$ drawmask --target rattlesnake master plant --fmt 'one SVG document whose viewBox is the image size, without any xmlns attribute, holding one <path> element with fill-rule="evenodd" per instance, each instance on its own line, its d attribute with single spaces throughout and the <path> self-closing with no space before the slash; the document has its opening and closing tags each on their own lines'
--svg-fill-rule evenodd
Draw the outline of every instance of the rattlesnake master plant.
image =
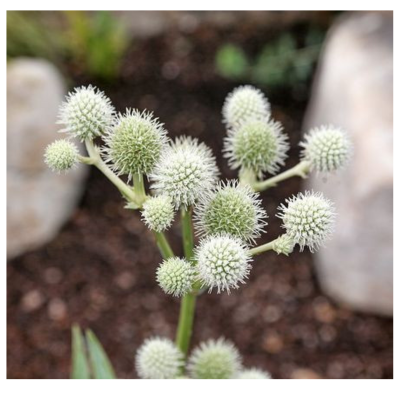
<svg viewBox="0 0 400 400">
<path fill-rule="evenodd" d="M 344 167 L 350 159 L 352 148 L 349 136 L 340 129 L 330 126 L 325 126 L 311 130 L 300 143 L 302 150 L 299 163 L 290 169 L 277 174 L 284 165 L 288 150 L 288 137 L 280 123 L 272 120 L 270 105 L 266 97 L 260 90 L 250 86 L 243 86 L 234 90 L 227 96 L 222 113 L 227 132 L 223 151 L 232 169 L 239 169 L 239 180 L 218 181 L 219 172 L 211 149 L 197 139 L 183 136 L 171 141 L 162 123 L 148 111 L 135 109 L 116 115 L 109 99 L 95 87 L 80 87 L 68 95 L 60 110 L 60 122 L 65 125 L 62 131 L 85 142 L 88 155 L 80 155 L 76 146 L 66 139 L 58 140 L 45 149 L 45 162 L 56 172 L 67 171 L 80 162 L 97 167 L 120 191 L 128 208 L 140 213 L 144 223 L 154 235 L 163 260 L 153 273 L 160 288 L 159 295 L 180 296 L 181 306 L 175 342 L 166 338 L 154 337 L 145 341 L 136 354 L 136 370 L 140 378 L 270 379 L 270 373 L 256 368 L 243 368 L 239 352 L 231 342 L 222 338 L 201 343 L 188 356 L 197 297 L 214 290 L 221 293 L 241 288 L 250 274 L 252 258 L 264 252 L 273 251 L 279 255 L 290 256 L 297 244 L 301 252 L 307 247 L 313 252 L 324 244 L 333 231 L 335 216 L 334 205 L 320 193 L 304 192 L 285 200 L 278 209 L 276 216 L 282 220 L 282 233 L 268 242 L 256 245 L 261 233 L 266 233 L 267 214 L 263 207 L 259 193 L 292 177 L 306 178 L 312 169 L 326 175 Z M 176 257 L 165 233 L 171 228 L 177 209 L 180 213 L 184 258 Z M 100 149 L 92 141 L 101 136 L 104 143 Z M 195 240 L 193 232 L 193 220 L 199 239 Z M 273 175 L 264 179 L 265 174 Z M 145 181 L 149 182 L 147 191 Z"/>
</svg>

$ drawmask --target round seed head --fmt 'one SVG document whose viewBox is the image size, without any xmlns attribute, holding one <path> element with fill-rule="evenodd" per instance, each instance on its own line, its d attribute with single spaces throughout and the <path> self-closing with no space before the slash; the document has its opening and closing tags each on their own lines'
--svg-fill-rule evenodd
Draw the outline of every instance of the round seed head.
<svg viewBox="0 0 400 400">
<path fill-rule="evenodd" d="M 284 228 L 286 229 L 286 235 L 300 245 L 302 251 L 306 245 L 313 251 L 319 248 L 331 234 L 333 230 L 335 215 L 334 209 L 332 203 L 324 197 L 321 193 L 305 192 L 286 200 L 287 205 L 281 204 L 278 209 L 282 212 L 276 215 L 282 219 Z"/>
<path fill-rule="evenodd" d="M 267 372 L 256 368 L 250 368 L 242 371 L 236 376 L 236 379 L 272 379 L 271 375 Z"/>
<path fill-rule="evenodd" d="M 352 152 L 352 145 L 348 134 L 340 129 L 330 126 L 321 126 L 323 127 L 313 129 L 307 134 L 305 135 L 304 140 L 300 144 L 303 148 L 302 155 L 302 159 L 310 162 L 312 168 L 319 172 L 326 173 L 332 172 L 341 169 L 349 162 Z"/>
<path fill-rule="evenodd" d="M 188 262 L 177 257 L 173 257 L 163 261 L 163 263 L 157 268 L 157 281 L 162 289 L 167 294 L 171 294 L 179 297 L 184 295 L 190 291 L 195 277 L 195 271 L 193 266 Z"/>
<path fill-rule="evenodd" d="M 218 172 L 215 159 L 210 149 L 202 143 L 199 143 L 197 139 L 186 137 L 179 137 L 174 143 L 167 147 L 150 178 L 153 181 L 152 188 L 161 193 L 168 195 L 177 209 L 181 206 L 187 207 L 194 204 L 197 201 L 201 194 L 212 188 L 216 183 Z"/>
<path fill-rule="evenodd" d="M 265 172 L 273 174 L 277 173 L 280 167 L 284 165 L 289 147 L 287 141 L 287 135 L 282 132 L 282 127 L 280 123 L 272 121 L 260 120 L 252 120 L 244 123 L 238 128 L 229 130 L 228 135 L 224 143 L 224 155 L 228 160 L 230 166 L 234 169 L 239 168 L 252 170 L 261 178 Z"/>
<path fill-rule="evenodd" d="M 119 114 L 113 126 L 105 138 L 106 145 L 103 149 L 108 161 L 113 164 L 113 169 L 120 174 L 127 174 L 131 178 L 133 174 L 149 174 L 159 160 L 167 142 L 166 131 L 156 118 L 153 118 L 153 114 L 144 111 L 142 112 L 135 110 L 127 110 L 125 114 Z"/>
<path fill-rule="evenodd" d="M 200 344 L 193 352 L 188 361 L 188 370 L 191 377 L 195 379 L 230 379 L 238 373 L 241 367 L 241 357 L 237 349 L 231 342 L 221 338 L 217 340 L 209 340 Z"/>
<path fill-rule="evenodd" d="M 139 377 L 143 379 L 171 379 L 180 375 L 180 369 L 183 365 L 183 355 L 173 342 L 165 338 L 154 337 L 154 338 L 147 339 L 137 352 L 136 359 L 136 369 Z"/>
<path fill-rule="evenodd" d="M 148 228 L 156 232 L 162 232 L 169 228 L 173 222 L 174 216 L 174 208 L 170 198 L 164 195 L 160 195 L 158 196 L 149 198 L 143 205 L 142 218 Z"/>
<path fill-rule="evenodd" d="M 114 116 L 114 109 L 109 98 L 105 96 L 103 92 L 92 86 L 84 87 L 82 86 L 69 93 L 65 101 L 61 106 L 59 112 L 59 118 L 58 123 L 65 125 L 65 128 L 59 131 L 66 133 L 83 141 L 87 139 L 92 140 L 97 137 L 102 136 L 105 132 L 112 124 Z"/>
<path fill-rule="evenodd" d="M 267 99 L 260 90 L 250 85 L 244 85 L 236 88 L 227 96 L 222 109 L 223 121 L 229 128 L 238 128 L 243 123 L 250 120 L 267 120 L 270 116 L 270 105 Z"/>
<path fill-rule="evenodd" d="M 283 254 L 287 256 L 291 253 L 293 252 L 296 242 L 296 241 L 287 234 L 285 234 L 280 236 L 274 241 L 273 246 L 273 250 L 278 254 Z"/>
<path fill-rule="evenodd" d="M 241 239 L 245 241 L 254 241 L 255 238 L 259 237 L 261 232 L 265 232 L 263 228 L 267 225 L 265 219 L 268 216 L 261 206 L 261 201 L 259 198 L 259 194 L 252 191 L 249 186 L 241 184 L 236 181 L 229 181 L 225 183 L 220 182 L 216 188 L 212 191 L 207 192 L 201 199 L 198 206 L 195 211 L 195 225 L 198 232 L 202 235 L 228 234 L 233 237 Z"/>
<path fill-rule="evenodd" d="M 209 288 L 210 293 L 213 288 L 217 288 L 218 293 L 225 290 L 229 293 L 232 288 L 239 288 L 238 283 L 243 283 L 247 277 L 251 267 L 249 263 L 251 260 L 247 247 L 245 247 L 240 239 L 234 238 L 227 235 L 216 235 L 207 237 L 201 241 L 200 245 L 196 250 L 197 265 L 199 277 L 203 284 Z"/>
<path fill-rule="evenodd" d="M 45 162 L 49 167 L 53 171 L 59 173 L 63 171 L 68 171 L 76 165 L 78 161 L 78 149 L 76 145 L 67 140 L 61 139 L 54 142 L 47 146 L 44 158 Z"/>
</svg>

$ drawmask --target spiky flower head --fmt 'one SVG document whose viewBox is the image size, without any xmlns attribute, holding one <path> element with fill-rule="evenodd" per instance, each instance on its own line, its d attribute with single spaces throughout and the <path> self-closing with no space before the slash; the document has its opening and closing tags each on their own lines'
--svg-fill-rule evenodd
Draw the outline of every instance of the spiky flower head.
<svg viewBox="0 0 400 400">
<path fill-rule="evenodd" d="M 159 161 L 161 154 L 165 147 L 167 142 L 167 133 L 163 126 L 153 114 L 145 111 L 141 112 L 135 109 L 131 110 L 127 109 L 125 114 L 119 114 L 114 124 L 105 137 L 106 146 L 103 150 L 107 157 L 107 159 L 112 165 L 114 170 L 121 174 L 127 174 L 130 180 L 133 174 L 149 174 L 154 168 L 155 164 Z"/>
<path fill-rule="evenodd" d="M 210 292 L 216 287 L 218 293 L 225 290 L 230 294 L 230 289 L 239 287 L 238 284 L 243 283 L 249 274 L 251 257 L 247 248 L 240 239 L 225 235 L 215 235 L 204 238 L 196 249 L 196 258 L 199 277 L 203 284 L 208 287 Z"/>
<path fill-rule="evenodd" d="M 298 194 L 298 195 L 286 200 L 287 205 L 281 204 L 278 210 L 282 211 L 277 216 L 283 220 L 283 226 L 286 230 L 286 234 L 300 245 L 302 251 L 306 245 L 313 251 L 319 248 L 331 234 L 333 230 L 335 215 L 334 209 L 332 203 L 328 200 L 321 193 L 307 192 Z"/>
<path fill-rule="evenodd" d="M 292 253 L 295 246 L 296 242 L 292 237 L 287 234 L 283 234 L 276 239 L 273 244 L 273 251 L 274 251 L 278 254 L 283 254 L 287 256 L 291 253 Z"/>
<path fill-rule="evenodd" d="M 248 368 L 250 369 L 245 369 L 242 371 L 238 373 L 238 375 L 234 378 L 239 379 L 272 379 L 271 375 L 267 372 L 257 368 Z"/>
<path fill-rule="evenodd" d="M 201 199 L 195 211 L 195 223 L 198 233 L 205 235 L 228 234 L 246 241 L 254 241 L 255 238 L 259 237 L 261 232 L 265 232 L 263 228 L 267 225 L 265 219 L 267 215 L 261 204 L 258 193 L 253 192 L 248 185 L 241 184 L 236 181 L 228 181 L 227 183 L 219 182 L 218 186 L 213 190 L 206 193 Z"/>
<path fill-rule="evenodd" d="M 352 152 L 352 143 L 347 133 L 340 129 L 332 126 L 324 126 L 313 129 L 305 135 L 304 140 L 300 144 L 303 148 L 302 155 L 302 159 L 310 162 L 311 168 L 323 173 L 327 173 L 335 171 L 344 167 L 349 162 Z"/>
<path fill-rule="evenodd" d="M 217 340 L 210 340 L 203 342 L 194 350 L 189 359 L 188 364 L 189 375 L 195 379 L 229 379 L 235 376 L 240 371 L 241 365 L 241 357 L 237 349 L 231 342 L 226 340 L 222 337 Z"/>
<path fill-rule="evenodd" d="M 137 352 L 136 359 L 136 369 L 139 377 L 143 379 L 173 379 L 180 375 L 180 369 L 183 365 L 183 355 L 171 340 L 164 338 L 154 337 L 146 340 Z"/>
<path fill-rule="evenodd" d="M 270 105 L 267 99 L 260 90 L 250 85 L 246 85 L 235 88 L 232 92 L 227 95 L 222 109 L 223 121 L 229 128 L 238 128 L 243 123 L 250 120 L 267 120 L 270 116 Z"/>
<path fill-rule="evenodd" d="M 195 271 L 193 266 L 191 263 L 177 257 L 165 259 L 160 265 L 157 270 L 157 281 L 162 289 L 167 294 L 171 294 L 179 297 L 184 295 L 190 291 L 195 277 Z"/>
<path fill-rule="evenodd" d="M 174 216 L 174 208 L 170 198 L 165 195 L 159 195 L 157 196 L 148 198 L 143 205 L 143 209 L 141 213 L 143 220 L 150 230 L 157 232 L 162 232 L 169 228 L 173 222 Z"/>
<path fill-rule="evenodd" d="M 238 168 L 252 170 L 257 176 L 262 177 L 264 173 L 275 174 L 284 163 L 289 148 L 287 140 L 287 135 L 283 133 L 281 124 L 272 120 L 251 120 L 244 123 L 238 128 L 229 130 L 228 135 L 224 143 L 224 155 L 228 160 L 230 166 L 234 169 Z"/>
<path fill-rule="evenodd" d="M 174 143 L 167 147 L 150 178 L 153 181 L 152 188 L 159 192 L 168 195 L 171 199 L 176 209 L 182 206 L 187 207 L 193 204 L 197 201 L 201 194 L 212 188 L 216 183 L 218 172 L 215 159 L 210 149 L 204 143 L 199 143 L 197 139 L 188 137 L 181 137 L 176 139 Z"/>
<path fill-rule="evenodd" d="M 66 101 L 61 106 L 59 112 L 59 118 L 58 123 L 65 125 L 65 128 L 59 131 L 66 133 L 71 136 L 76 137 L 83 141 L 87 139 L 92 140 L 97 137 L 102 136 L 105 132 L 112 124 L 115 112 L 110 100 L 104 93 L 95 87 L 90 85 L 86 87 L 83 86 L 75 89 L 67 95 Z"/>
<path fill-rule="evenodd" d="M 54 142 L 48 145 L 46 149 L 44 158 L 45 162 L 49 167 L 52 171 L 60 173 L 60 172 L 69 170 L 77 164 L 78 160 L 78 150 L 77 146 L 68 140 L 62 139 Z"/>
</svg>

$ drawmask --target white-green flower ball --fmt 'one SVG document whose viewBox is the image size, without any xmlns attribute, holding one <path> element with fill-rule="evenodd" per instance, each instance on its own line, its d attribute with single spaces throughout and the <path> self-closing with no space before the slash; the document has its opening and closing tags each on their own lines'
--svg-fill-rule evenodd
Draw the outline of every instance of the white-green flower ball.
<svg viewBox="0 0 400 400">
<path fill-rule="evenodd" d="M 287 234 L 283 234 L 276 239 L 273 244 L 273 251 L 274 251 L 278 254 L 283 254 L 287 256 L 291 253 L 293 252 L 296 242 L 294 239 Z"/>
<path fill-rule="evenodd" d="M 236 88 L 227 96 L 222 109 L 223 121 L 227 126 L 229 128 L 238 128 L 243 123 L 250 120 L 267 120 L 270 116 L 270 105 L 264 94 L 258 89 L 250 85 L 244 85 Z"/>
<path fill-rule="evenodd" d="M 157 281 L 162 289 L 167 294 L 171 294 L 178 297 L 182 296 L 189 292 L 192 288 L 192 286 L 195 276 L 195 270 L 191 263 L 177 257 L 173 257 L 163 261 L 158 268 L 156 273 Z"/>
<path fill-rule="evenodd" d="M 148 198 L 143 205 L 142 218 L 148 228 L 156 232 L 162 232 L 168 229 L 171 225 L 173 221 L 174 217 L 174 207 L 169 197 L 164 195 L 158 195 L 160 196 L 152 197 Z"/>
<path fill-rule="evenodd" d="M 226 290 L 229 294 L 231 289 L 235 289 L 239 287 L 239 283 L 244 283 L 249 274 L 251 257 L 247 248 L 240 239 L 225 235 L 208 236 L 201 241 L 195 252 L 196 254 L 197 266 L 199 277 L 204 286 L 209 287 L 209 293 L 215 287 L 218 293 Z"/>
<path fill-rule="evenodd" d="M 171 379 L 175 378 L 181 374 L 181 368 L 184 364 L 183 359 L 183 355 L 181 352 L 171 340 L 165 338 L 156 337 L 147 339 L 139 349 L 136 356 L 136 368 L 138 376 L 143 379 Z"/>
<path fill-rule="evenodd" d="M 209 340 L 200 344 L 193 352 L 190 357 L 188 363 L 188 371 L 191 378 L 198 379 L 231 379 L 241 370 L 241 357 L 237 349 L 231 342 L 221 338 L 217 340 Z"/>
<path fill-rule="evenodd" d="M 67 171 L 74 167 L 78 161 L 78 155 L 79 155 L 77 146 L 69 141 L 64 139 L 61 139 L 54 142 L 47 146 L 44 158 L 45 162 L 53 172 L 60 172 Z"/>
<path fill-rule="evenodd" d="M 220 182 L 214 190 L 208 192 L 203 196 L 195 210 L 195 225 L 198 232 L 202 235 L 228 234 L 246 241 L 252 241 L 260 235 L 267 223 L 265 219 L 267 215 L 261 204 L 258 193 L 253 192 L 248 185 L 241 184 L 236 181 L 229 181 L 225 183 Z"/>
<path fill-rule="evenodd" d="M 287 152 L 289 148 L 287 135 L 283 133 L 281 124 L 270 120 L 251 120 L 242 124 L 239 128 L 229 130 L 228 135 L 224 143 L 224 155 L 228 160 L 229 164 L 233 169 L 240 168 L 243 170 L 252 170 L 257 176 L 262 177 L 266 172 L 270 174 L 276 174 L 284 164 L 287 157 Z"/>
<path fill-rule="evenodd" d="M 135 174 L 148 174 L 152 171 L 159 160 L 167 142 L 166 131 L 163 126 L 153 114 L 143 111 L 128 109 L 125 114 L 120 114 L 116 120 L 112 128 L 105 137 L 106 147 L 102 148 L 107 157 L 107 161 L 111 163 L 114 170 L 121 174 L 127 174 L 129 179 Z"/>
<path fill-rule="evenodd" d="M 270 379 L 272 378 L 270 374 L 268 372 L 261 370 L 257 368 L 248 368 L 250 369 L 245 369 L 238 374 L 235 378 L 238 379 Z"/>
<path fill-rule="evenodd" d="M 335 216 L 334 208 L 331 202 L 325 198 L 321 193 L 305 192 L 286 200 L 287 205 L 281 204 L 278 210 L 282 211 L 277 216 L 283 220 L 283 226 L 286 230 L 287 235 L 300 245 L 302 251 L 306 245 L 312 251 L 318 249 L 330 236 L 333 231 Z"/>
<path fill-rule="evenodd" d="M 65 128 L 59 131 L 66 133 L 83 141 L 87 139 L 92 140 L 104 134 L 112 126 L 115 111 L 109 98 L 102 92 L 98 89 L 90 85 L 86 87 L 75 88 L 73 92 L 69 93 L 66 100 L 61 106 L 59 112 L 59 118 L 58 123 L 65 125 Z"/>
<path fill-rule="evenodd" d="M 215 158 L 212 154 L 211 150 L 203 143 L 199 143 L 197 139 L 188 137 L 179 137 L 173 143 L 167 147 L 150 178 L 153 182 L 151 187 L 158 192 L 168 195 L 177 209 L 181 206 L 187 207 L 193 205 L 203 193 L 211 189 L 217 181 L 218 171 Z"/>
<path fill-rule="evenodd" d="M 305 135 L 304 140 L 300 144 L 303 148 L 302 155 L 302 159 L 308 161 L 313 169 L 319 172 L 328 173 L 341 169 L 349 162 L 352 152 L 352 143 L 347 133 L 340 129 L 332 126 L 321 126 L 323 127 L 313 129 Z"/>
</svg>

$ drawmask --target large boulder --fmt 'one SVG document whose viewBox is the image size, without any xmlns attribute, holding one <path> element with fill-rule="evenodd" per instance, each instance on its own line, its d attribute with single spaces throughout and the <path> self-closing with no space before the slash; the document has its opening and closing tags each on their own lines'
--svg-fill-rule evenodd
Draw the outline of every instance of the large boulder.
<svg viewBox="0 0 400 400">
<path fill-rule="evenodd" d="M 81 166 L 67 174 L 58 175 L 51 172 L 44 163 L 43 156 L 46 145 L 61 137 L 56 124 L 58 108 L 66 93 L 64 81 L 55 66 L 43 60 L 21 58 L 9 62 L 7 68 L 7 253 L 9 258 L 42 245 L 52 239 L 72 213 L 82 192 L 86 170 Z"/>
<path fill-rule="evenodd" d="M 354 155 L 351 165 L 344 171 L 327 179 L 313 174 L 307 186 L 324 193 L 335 202 L 338 213 L 336 231 L 332 240 L 316 254 L 317 273 L 323 288 L 330 296 L 358 310 L 388 315 L 393 315 L 393 26 L 392 13 L 353 13 L 345 16 L 338 21 L 329 34 L 319 67 L 304 125 L 305 130 L 323 124 L 334 124 L 348 131 L 354 143 Z"/>
</svg>

